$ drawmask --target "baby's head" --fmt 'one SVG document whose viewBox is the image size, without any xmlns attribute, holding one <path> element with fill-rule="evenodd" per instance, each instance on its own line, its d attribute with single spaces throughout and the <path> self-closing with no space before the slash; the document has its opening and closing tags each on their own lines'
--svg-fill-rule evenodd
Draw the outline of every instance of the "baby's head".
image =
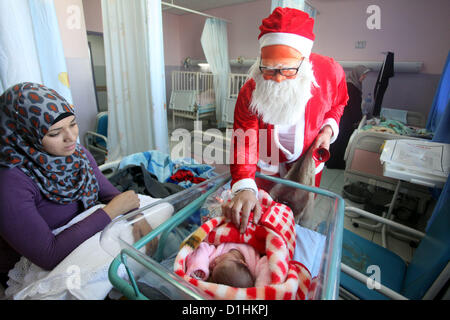
<svg viewBox="0 0 450 320">
<path fill-rule="evenodd" d="M 254 285 L 254 281 L 253 277 L 250 272 L 243 256 L 241 252 L 235 249 L 233 249 L 228 252 L 215 258 L 210 264 L 211 274 L 209 281 L 234 287 L 244 288 L 253 287 Z"/>
</svg>

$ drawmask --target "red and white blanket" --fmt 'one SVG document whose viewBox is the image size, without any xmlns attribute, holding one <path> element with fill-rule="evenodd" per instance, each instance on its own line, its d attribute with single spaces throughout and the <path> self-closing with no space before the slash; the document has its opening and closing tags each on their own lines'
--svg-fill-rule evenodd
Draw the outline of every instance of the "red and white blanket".
<svg viewBox="0 0 450 320">
<path fill-rule="evenodd" d="M 311 276 L 309 270 L 302 264 L 293 260 L 296 238 L 294 217 L 291 209 L 285 205 L 276 202 L 264 191 L 260 189 L 259 196 L 263 214 L 258 225 L 254 224 L 251 216 L 245 233 L 241 234 L 234 224 L 228 221 L 222 216 L 214 218 L 206 222 L 194 232 L 182 243 L 174 264 L 174 272 L 215 299 L 225 299 L 230 300 L 235 299 L 280 300 L 305 300 L 311 283 Z M 186 273 L 186 257 L 195 250 L 202 241 L 217 245 L 228 242 L 251 244 L 260 254 L 267 256 L 271 273 L 271 284 L 263 287 L 237 288 L 195 279 L 190 277 Z"/>
</svg>

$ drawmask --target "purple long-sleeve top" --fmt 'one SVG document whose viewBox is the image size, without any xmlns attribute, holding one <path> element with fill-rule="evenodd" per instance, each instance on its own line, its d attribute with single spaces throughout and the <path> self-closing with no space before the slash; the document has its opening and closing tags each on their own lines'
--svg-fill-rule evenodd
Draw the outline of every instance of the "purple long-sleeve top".
<svg viewBox="0 0 450 320">
<path fill-rule="evenodd" d="M 48 270 L 52 269 L 78 246 L 97 232 L 102 230 L 111 220 L 103 209 L 97 209 L 94 213 L 55 236 L 51 231 L 64 225 L 85 210 L 81 201 L 68 204 L 61 204 L 50 201 L 43 195 L 30 177 L 17 168 L 5 169 L 1 168 L 0 173 L 0 273 L 4 273 L 13 268 L 15 263 L 23 256 L 42 268 Z M 106 203 L 120 193 L 105 177 L 100 171 L 92 155 L 84 148 L 99 184 L 99 202 Z"/>
</svg>

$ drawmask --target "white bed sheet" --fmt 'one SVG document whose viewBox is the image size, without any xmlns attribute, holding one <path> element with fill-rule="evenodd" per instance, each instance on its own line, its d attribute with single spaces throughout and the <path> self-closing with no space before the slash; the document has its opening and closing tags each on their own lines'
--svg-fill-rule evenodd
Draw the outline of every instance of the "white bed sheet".
<svg viewBox="0 0 450 320">
<path fill-rule="evenodd" d="M 322 258 L 325 248 L 326 237 L 324 235 L 298 225 L 295 226 L 296 234 L 296 245 L 293 260 L 297 261 L 301 263 L 310 271 L 312 278 L 316 277 L 319 274 Z"/>
<path fill-rule="evenodd" d="M 107 254 L 100 245 L 100 231 L 81 244 L 52 270 L 47 271 L 39 267 L 24 257 L 20 259 L 9 273 L 8 287 L 5 292 L 6 299 L 23 300 L 96 300 L 104 299 L 112 287 L 108 277 L 108 269 L 113 259 L 113 255 Z M 154 228 L 169 218 L 173 212 L 173 207 L 168 205 L 162 208 L 157 216 L 152 214 L 146 217 L 149 224 Z M 73 224 L 83 219 L 104 205 L 97 205 L 80 214 L 63 227 L 53 231 L 55 235 Z M 117 227 L 122 237 L 128 238 L 129 243 L 133 242 L 132 228 L 129 224 L 119 225 Z M 158 200 L 149 196 L 139 194 L 141 208 Z M 122 264 L 118 271 L 119 277 L 126 278 L 125 269 Z"/>
</svg>

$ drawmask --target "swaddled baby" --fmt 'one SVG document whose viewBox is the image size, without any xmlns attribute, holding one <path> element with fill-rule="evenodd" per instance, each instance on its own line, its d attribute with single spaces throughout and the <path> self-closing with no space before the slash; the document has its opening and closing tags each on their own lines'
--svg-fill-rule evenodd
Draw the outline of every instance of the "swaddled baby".
<svg viewBox="0 0 450 320">
<path fill-rule="evenodd" d="M 261 257 L 257 251 L 251 246 L 246 244 L 232 243 L 224 243 L 217 246 L 202 242 L 197 249 L 192 252 L 186 259 L 187 274 L 193 278 L 240 288 L 256 287 L 270 284 L 270 272 L 267 257 L 263 256 Z"/>
<path fill-rule="evenodd" d="M 218 216 L 206 221 L 183 241 L 174 262 L 173 269 L 176 274 L 214 299 L 235 300 L 247 299 L 252 300 L 271 300 L 275 299 L 292 300 L 304 300 L 307 296 L 312 277 L 304 265 L 293 260 L 296 243 L 296 237 L 294 217 L 291 209 L 286 205 L 273 201 L 269 194 L 263 190 L 259 190 L 258 200 L 261 206 L 262 215 L 258 224 L 249 223 L 244 234 L 233 223 L 223 216 Z M 225 275 L 231 274 L 231 278 L 241 277 L 242 271 L 234 272 L 244 262 L 254 280 L 254 287 L 244 287 L 250 285 L 250 281 L 231 285 L 213 282 L 219 281 L 216 272 L 222 273 L 220 266 L 225 269 Z M 194 258 L 203 250 L 206 250 L 199 266 Z M 221 259 L 230 262 L 223 266 Z M 224 258 L 215 258 L 229 252 Z M 230 252 L 233 248 L 240 252 Z"/>
</svg>

